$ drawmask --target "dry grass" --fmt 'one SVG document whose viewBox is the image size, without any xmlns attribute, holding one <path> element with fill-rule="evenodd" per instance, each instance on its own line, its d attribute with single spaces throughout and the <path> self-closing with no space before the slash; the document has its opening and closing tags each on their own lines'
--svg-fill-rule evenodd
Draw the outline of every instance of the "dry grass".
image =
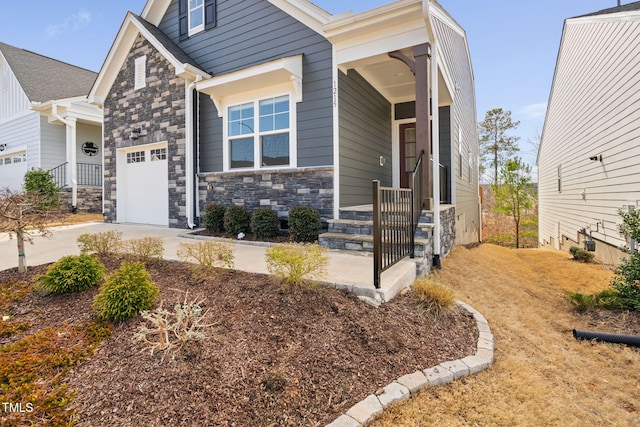
<svg viewBox="0 0 640 427">
<path fill-rule="evenodd" d="M 441 316 L 451 312 L 457 307 L 455 303 L 456 297 L 455 292 L 451 289 L 444 285 L 435 281 L 432 277 L 425 277 L 415 281 L 412 286 L 413 295 L 425 312 L 434 316 Z"/>
<path fill-rule="evenodd" d="M 563 291 L 590 293 L 607 288 L 612 273 L 601 266 L 572 262 L 568 254 L 548 250 L 534 249 L 517 251 L 487 244 L 473 249 L 457 248 L 443 262 L 443 269 L 436 274 L 436 278 L 456 290 L 458 298 L 470 304 L 486 316 L 492 329 L 496 347 L 494 365 L 482 373 L 422 392 L 415 398 L 390 408 L 370 425 L 375 427 L 422 426 L 621 426 L 640 425 L 640 350 L 619 345 L 576 341 L 571 334 L 573 328 L 590 329 L 586 319 L 573 312 Z"/>
<path fill-rule="evenodd" d="M 98 213 L 81 213 L 79 212 L 74 214 L 73 213 L 69 213 L 64 216 L 61 221 L 54 222 L 47 225 L 48 227 L 57 226 L 68 225 L 85 223 L 90 222 L 103 222 L 104 218 L 102 214 Z"/>
</svg>

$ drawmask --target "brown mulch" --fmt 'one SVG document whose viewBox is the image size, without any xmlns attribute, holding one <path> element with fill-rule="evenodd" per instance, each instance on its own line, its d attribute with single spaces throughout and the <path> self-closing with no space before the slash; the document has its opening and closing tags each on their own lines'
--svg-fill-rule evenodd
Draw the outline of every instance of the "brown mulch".
<svg viewBox="0 0 640 427">
<path fill-rule="evenodd" d="M 179 425 L 240 426 L 321 426 L 329 423 L 356 403 L 402 375 L 472 354 L 475 350 L 477 331 L 473 317 L 463 310 L 451 316 L 435 319 L 420 312 L 409 294 L 400 296 L 378 308 L 366 305 L 350 294 L 320 285 L 315 291 L 285 292 L 268 276 L 221 269 L 215 277 L 200 279 L 194 277 L 190 268 L 182 263 L 166 261 L 148 268 L 160 290 L 165 309 L 183 300 L 187 290 L 189 299 L 203 298 L 208 315 L 207 339 L 190 344 L 173 358 L 156 353 L 152 355 L 132 338 L 141 322 L 139 317 L 114 326 L 112 337 L 103 342 L 93 357 L 73 369 L 65 381 L 78 392 L 71 406 L 77 410 L 77 426 Z M 29 334 L 42 327 L 90 320 L 91 302 L 97 288 L 79 294 L 58 296 L 28 295 L 10 309 L 16 321 L 30 321 Z M 0 284 L 23 279 L 12 269 L 0 272 Z M 45 266 L 30 268 L 29 276 L 45 271 Z M 110 271 L 118 267 L 117 259 L 105 262 Z M 12 341 L 21 337 L 14 334 Z"/>
<path fill-rule="evenodd" d="M 248 241 L 259 242 L 280 243 L 284 243 L 292 241 L 289 234 L 279 234 L 275 236 L 268 238 L 260 238 L 256 237 L 253 233 L 246 233 L 242 240 Z M 199 230 L 192 233 L 193 235 L 215 237 L 226 239 L 237 240 L 237 235 L 233 235 L 225 232 L 212 232 L 205 229 L 203 230 Z"/>
</svg>

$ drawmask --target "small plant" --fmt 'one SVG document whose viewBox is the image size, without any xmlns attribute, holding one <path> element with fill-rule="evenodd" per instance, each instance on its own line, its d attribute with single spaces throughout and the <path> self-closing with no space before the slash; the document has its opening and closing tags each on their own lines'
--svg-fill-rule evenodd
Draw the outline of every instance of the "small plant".
<svg viewBox="0 0 640 427">
<path fill-rule="evenodd" d="M 588 262 L 592 261 L 594 257 L 594 253 L 593 252 L 589 252 L 586 250 L 582 248 L 575 246 L 571 246 L 573 247 L 570 247 L 569 251 L 575 260 L 587 263 Z"/>
<path fill-rule="evenodd" d="M 93 307 L 100 319 L 105 320 L 119 322 L 135 316 L 141 311 L 149 309 L 154 303 L 159 295 L 159 289 L 151 282 L 151 277 L 145 268 L 143 263 L 137 262 L 124 262 L 119 269 L 110 275 L 102 286 L 99 294 L 94 298 Z"/>
<path fill-rule="evenodd" d="M 86 254 L 82 254 L 77 256 L 65 256 L 50 266 L 45 274 L 38 276 L 38 287 L 43 290 L 55 293 L 70 293 L 83 291 L 98 284 L 103 278 L 105 274 L 105 268 L 95 256 Z"/>
<path fill-rule="evenodd" d="M 203 312 L 202 307 L 204 300 L 195 300 L 188 302 L 186 293 L 184 301 L 175 305 L 172 312 L 163 308 L 162 304 L 153 311 L 144 311 L 140 314 L 146 322 L 151 323 L 150 328 L 144 321 L 133 338 L 145 343 L 152 355 L 155 351 L 173 352 L 182 349 L 190 341 L 205 339 L 206 335 L 203 330 L 211 325 L 202 324 L 208 312 Z"/>
<path fill-rule="evenodd" d="M 153 262 L 159 262 L 163 260 L 164 248 L 163 240 L 158 237 L 144 237 L 144 238 L 128 240 L 124 242 L 124 247 L 126 251 L 132 258 L 146 263 Z"/>
<path fill-rule="evenodd" d="M 277 235 L 279 227 L 279 220 L 276 212 L 268 208 L 258 208 L 253 211 L 251 222 L 251 230 L 257 238 L 269 238 Z"/>
<path fill-rule="evenodd" d="M 224 217 L 224 228 L 226 232 L 236 236 L 240 233 L 246 233 L 249 231 L 251 218 L 246 206 L 232 205 L 226 210 Z"/>
<path fill-rule="evenodd" d="M 216 204 L 210 204 L 205 207 L 205 213 L 203 219 L 206 230 L 210 232 L 220 232 L 224 231 L 224 217 L 226 210 L 224 206 Z"/>
<path fill-rule="evenodd" d="M 266 261 L 269 272 L 278 276 L 282 281 L 283 289 L 288 288 L 296 289 L 299 288 L 312 288 L 316 285 L 308 279 L 321 279 L 326 273 L 326 269 L 328 262 L 327 249 L 315 244 L 306 244 L 286 243 L 272 246 L 266 250 Z"/>
<path fill-rule="evenodd" d="M 285 388 L 287 384 L 287 380 L 281 375 L 277 373 L 266 373 L 261 382 L 262 387 L 269 393 L 278 393 L 282 392 Z"/>
<path fill-rule="evenodd" d="M 195 263 L 199 269 L 210 272 L 216 268 L 233 268 L 234 264 L 234 257 L 233 252 L 227 244 L 206 240 L 191 244 L 181 243 L 177 252 L 179 259 L 183 261 Z"/>
<path fill-rule="evenodd" d="M 322 227 L 320 214 L 315 208 L 304 206 L 298 206 L 290 208 L 289 212 L 288 223 L 290 236 L 294 242 L 314 242 L 318 240 L 319 229 Z"/>
<path fill-rule="evenodd" d="M 428 278 L 423 278 L 415 281 L 412 286 L 414 296 L 419 304 L 426 313 L 439 316 L 449 313 L 455 309 L 455 295 L 454 291 L 447 287 Z"/>
<path fill-rule="evenodd" d="M 612 289 L 608 289 L 597 293 L 588 295 L 579 293 L 567 292 L 570 301 L 578 311 L 586 311 L 600 308 L 605 309 L 619 309 L 624 308 L 624 304 L 620 300 L 618 292 Z"/>
<path fill-rule="evenodd" d="M 121 251 L 123 246 L 122 239 L 122 233 L 115 231 L 107 231 L 105 232 L 95 233 L 91 234 L 87 233 L 82 234 L 78 237 L 77 242 L 81 252 L 82 253 L 95 252 L 99 257 L 113 255 Z"/>
<path fill-rule="evenodd" d="M 618 292 L 621 303 L 625 309 L 640 311 L 640 252 L 633 248 L 624 247 L 623 249 L 627 254 L 615 271 L 615 275 L 611 283 L 612 287 Z M 623 222 L 620 226 L 620 230 L 626 238 L 640 243 L 640 207 L 629 212 L 619 211 L 619 214 L 622 218 Z"/>
<path fill-rule="evenodd" d="M 35 170 L 30 170 L 25 173 L 23 187 L 26 192 L 38 192 L 41 196 L 39 207 L 43 210 L 49 210 L 58 207 L 60 204 L 59 190 L 54 183 L 52 175 L 48 170 L 40 169 L 33 169 Z"/>
</svg>

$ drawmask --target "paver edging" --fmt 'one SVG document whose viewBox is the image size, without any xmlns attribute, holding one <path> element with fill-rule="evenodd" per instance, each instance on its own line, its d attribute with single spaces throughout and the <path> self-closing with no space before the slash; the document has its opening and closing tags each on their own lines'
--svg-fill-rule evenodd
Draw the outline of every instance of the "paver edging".
<svg viewBox="0 0 640 427">
<path fill-rule="evenodd" d="M 480 372 L 488 367 L 493 363 L 494 349 L 494 341 L 487 321 L 482 314 L 466 303 L 457 301 L 458 305 L 469 312 L 474 316 L 479 333 L 476 352 L 472 355 L 456 360 L 444 362 L 434 367 L 401 376 L 378 393 L 370 395 L 350 408 L 347 412 L 325 427 L 361 427 L 365 425 L 376 415 L 382 412 L 391 403 L 409 398 L 422 389 L 448 383 L 464 376 Z"/>
</svg>

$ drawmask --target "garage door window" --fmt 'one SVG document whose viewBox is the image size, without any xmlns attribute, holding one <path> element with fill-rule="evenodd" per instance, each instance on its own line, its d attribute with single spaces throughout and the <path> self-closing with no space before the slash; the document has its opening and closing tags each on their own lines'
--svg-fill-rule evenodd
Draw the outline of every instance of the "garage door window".
<svg viewBox="0 0 640 427">
<path fill-rule="evenodd" d="M 166 148 L 162 148 L 158 149 L 151 149 L 150 152 L 150 157 L 151 161 L 167 160 L 166 159 Z"/>
<path fill-rule="evenodd" d="M 127 153 L 127 162 L 128 164 L 135 163 L 141 163 L 145 161 L 145 152 L 143 151 L 139 151 L 137 152 L 133 152 Z"/>
</svg>

